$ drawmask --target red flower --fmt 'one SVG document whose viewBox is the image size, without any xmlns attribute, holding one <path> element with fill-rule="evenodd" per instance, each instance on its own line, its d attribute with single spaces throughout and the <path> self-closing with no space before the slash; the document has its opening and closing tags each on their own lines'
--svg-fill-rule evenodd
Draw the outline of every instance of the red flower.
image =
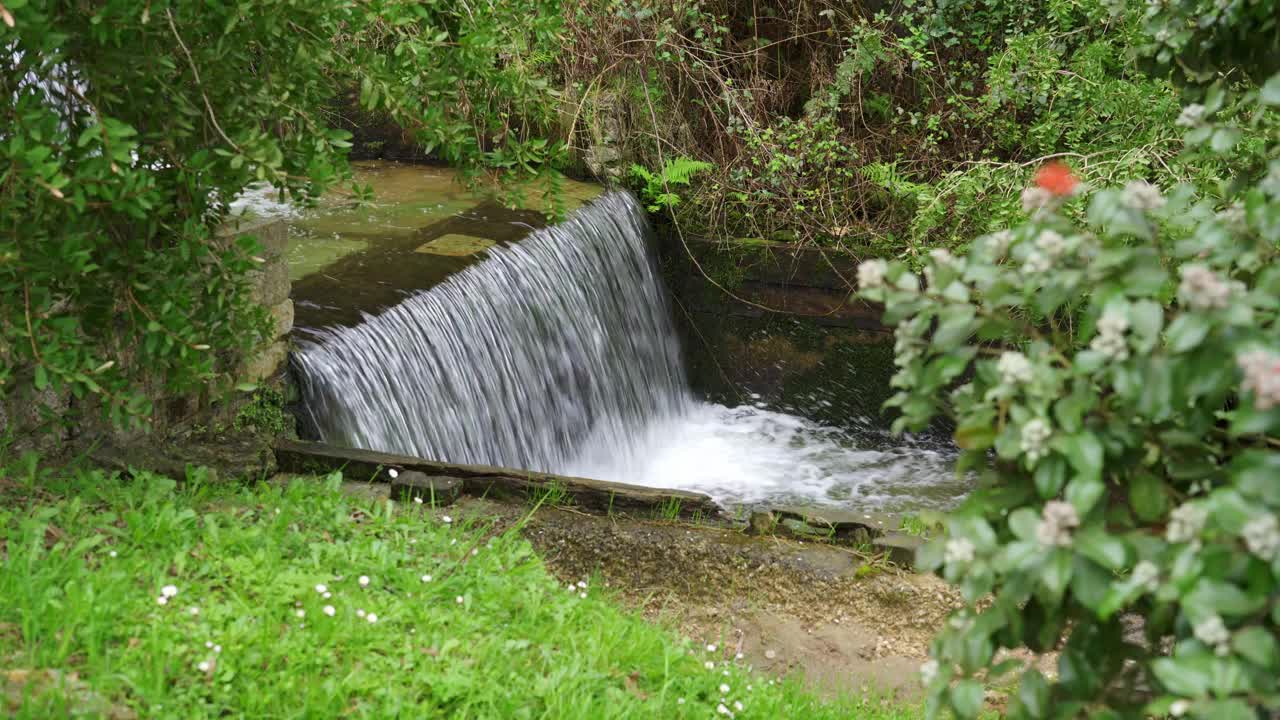
<svg viewBox="0 0 1280 720">
<path fill-rule="evenodd" d="M 1058 161 L 1050 161 L 1041 167 L 1037 172 L 1034 180 L 1036 185 L 1048 191 L 1056 196 L 1063 197 L 1072 195 L 1079 183 L 1068 166 Z"/>
</svg>

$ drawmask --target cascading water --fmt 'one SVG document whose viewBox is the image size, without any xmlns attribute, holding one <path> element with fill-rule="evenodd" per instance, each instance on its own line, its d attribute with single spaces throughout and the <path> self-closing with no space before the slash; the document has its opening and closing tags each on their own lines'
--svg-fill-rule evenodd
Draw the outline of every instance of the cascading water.
<svg viewBox="0 0 1280 720">
<path fill-rule="evenodd" d="M 845 434 L 796 417 L 756 407 L 729 408 L 696 400 L 688 388 L 664 290 L 649 248 L 649 228 L 642 209 L 628 193 L 608 193 L 563 223 L 537 231 L 518 243 L 490 250 L 488 258 L 354 327 L 316 330 L 295 356 L 312 422 L 325 442 L 461 463 L 498 465 L 656 486 L 700 490 L 731 504 L 781 498 L 838 504 L 893 505 L 894 496 L 911 495 L 915 507 L 950 503 L 960 491 L 950 476 L 948 453 L 918 447 L 886 451 L 861 449 Z M 920 487 L 948 488 L 941 493 L 913 494 Z"/>
</svg>

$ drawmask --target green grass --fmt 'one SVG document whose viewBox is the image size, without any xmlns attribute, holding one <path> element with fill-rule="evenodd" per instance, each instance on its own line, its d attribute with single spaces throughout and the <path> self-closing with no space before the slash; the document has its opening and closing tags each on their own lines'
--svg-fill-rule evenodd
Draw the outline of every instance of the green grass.
<svg viewBox="0 0 1280 720">
<path fill-rule="evenodd" d="M 338 477 L 233 488 L 144 476 L 126 481 L 97 472 L 43 477 L 33 471 L 0 481 L 0 669 L 54 669 L 79 676 L 77 691 L 55 690 L 0 709 L 18 718 L 69 717 L 86 691 L 144 717 L 364 718 L 712 718 L 723 700 L 738 718 L 907 718 L 919 715 L 914 709 L 855 701 L 823 702 L 793 682 L 772 682 L 741 667 L 723 650 L 710 653 L 620 608 L 586 577 L 586 587 L 567 587 L 550 576 L 531 548 L 519 535 L 454 518 L 448 523 L 427 505 L 396 505 L 343 494 Z M 168 584 L 178 591 L 166 604 L 157 601 Z"/>
</svg>

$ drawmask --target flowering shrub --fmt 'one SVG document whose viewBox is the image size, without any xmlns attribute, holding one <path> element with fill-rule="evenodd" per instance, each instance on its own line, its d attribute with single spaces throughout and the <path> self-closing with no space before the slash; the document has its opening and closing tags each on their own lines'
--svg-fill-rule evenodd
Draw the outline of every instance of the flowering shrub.
<svg viewBox="0 0 1280 720">
<path fill-rule="evenodd" d="M 935 249 L 919 277 L 901 262 L 868 261 L 857 272 L 862 297 L 884 303 L 886 322 L 896 327 L 897 430 L 921 428 L 937 413 L 953 417 L 961 468 L 980 476 L 979 487 L 947 522 L 947 534 L 921 550 L 918 563 L 958 586 L 967 602 L 934 641 L 932 660 L 922 669 L 933 714 L 946 707 L 962 718 L 975 717 L 983 706 L 985 682 L 1016 682 L 1008 712 L 1014 718 L 1187 716 L 1201 718 L 1253 718 L 1258 707 L 1280 710 L 1280 329 L 1280 159 L 1272 139 L 1269 166 L 1225 207 L 1180 186 L 1166 193 L 1143 181 L 1095 192 L 1079 185 L 1062 166 L 1042 171 L 1022 199 L 1030 219 L 1021 226 L 978 239 L 966 258 Z M 1057 673 L 1048 678 L 1028 662 L 998 653 L 1013 648 L 1057 652 Z M 1261 119 L 1280 98 L 1265 90 L 1252 95 Z M 1085 208 L 1083 224 L 1072 223 L 1059 210 L 1068 205 Z M 1198 130 L 1212 122 L 1201 107 L 1186 122 Z"/>
</svg>

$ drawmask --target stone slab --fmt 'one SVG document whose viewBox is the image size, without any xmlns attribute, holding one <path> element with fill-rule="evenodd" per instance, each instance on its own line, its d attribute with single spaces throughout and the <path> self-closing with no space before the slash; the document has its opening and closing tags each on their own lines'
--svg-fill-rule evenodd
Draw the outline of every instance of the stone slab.
<svg viewBox="0 0 1280 720">
<path fill-rule="evenodd" d="M 457 233 L 451 233 L 439 237 L 421 245 L 414 251 L 418 253 L 451 256 L 455 257 L 468 256 L 483 251 L 495 245 L 495 241 L 490 239 Z"/>
<path fill-rule="evenodd" d="M 877 548 L 886 551 L 893 562 L 903 567 L 914 568 L 916 551 L 925 543 L 925 539 L 917 536 L 909 535 L 902 533 L 892 532 L 873 539 L 872 545 Z"/>
<path fill-rule="evenodd" d="M 403 502 L 418 502 L 433 506 L 452 505 L 462 493 L 464 482 L 459 478 L 442 476 L 430 477 L 418 471 L 407 471 L 400 473 L 391 481 L 390 495 L 393 499 Z"/>
<path fill-rule="evenodd" d="M 347 479 L 391 482 L 390 470 L 420 472 L 429 477 L 446 477 L 461 478 L 464 492 L 470 495 L 527 500 L 535 498 L 542 493 L 553 492 L 571 497 L 577 507 L 603 513 L 632 513 L 670 516 L 672 508 L 678 508 L 678 516 L 711 518 L 719 516 L 722 510 L 709 496 L 693 492 L 652 488 L 599 480 L 488 466 L 455 464 L 358 449 L 344 448 L 313 442 L 282 440 L 275 445 L 276 459 L 283 471 L 297 473 L 326 473 L 340 470 Z"/>
</svg>

